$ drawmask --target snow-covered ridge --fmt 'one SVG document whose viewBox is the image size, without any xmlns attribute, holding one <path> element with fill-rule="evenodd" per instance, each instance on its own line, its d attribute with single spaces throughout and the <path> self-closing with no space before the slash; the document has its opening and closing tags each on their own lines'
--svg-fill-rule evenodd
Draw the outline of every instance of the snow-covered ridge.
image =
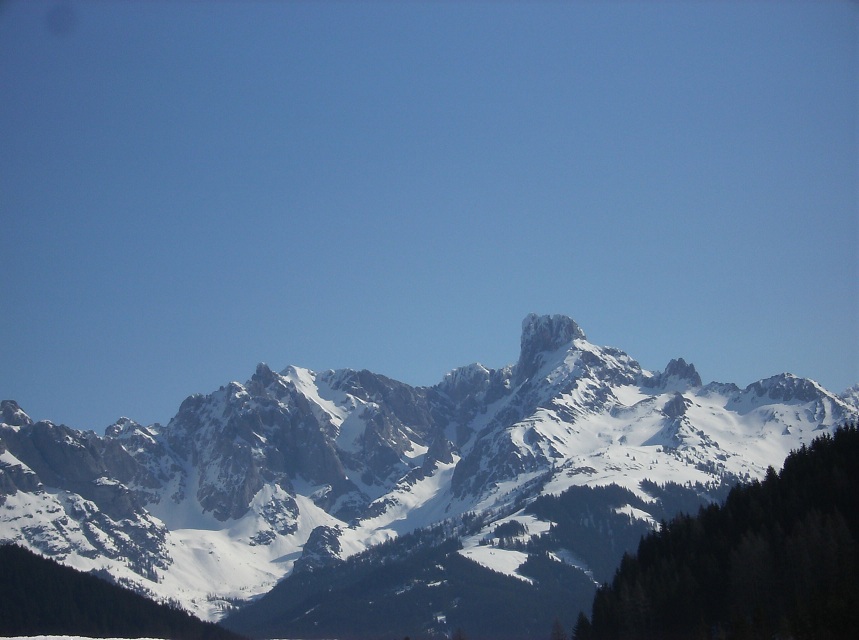
<svg viewBox="0 0 859 640">
<path fill-rule="evenodd" d="M 519 361 L 498 370 L 475 364 L 455 369 L 435 386 L 416 388 L 368 371 L 312 371 L 292 365 L 278 373 L 261 363 L 247 382 L 232 382 L 209 394 L 189 396 L 169 424 L 143 426 L 123 417 L 102 436 L 30 419 L 14 401 L 3 401 L 0 428 L 0 540 L 13 540 L 83 570 L 105 571 L 116 579 L 154 597 L 177 601 L 204 618 L 218 619 L 237 602 L 258 596 L 294 570 L 310 570 L 409 531 L 469 512 L 482 512 L 527 523 L 529 535 L 537 535 L 551 525 L 511 513 L 513 505 L 577 486 L 621 485 L 646 502 L 653 499 L 642 488 L 642 481 L 710 484 L 762 476 L 769 465 L 779 466 L 788 452 L 859 414 L 859 391 L 836 396 L 812 381 L 783 373 L 740 389 L 733 384 L 703 384 L 694 366 L 679 357 L 660 372 L 647 371 L 620 349 L 593 345 L 570 317 L 530 315 L 524 320 Z M 486 549 L 476 537 L 464 544 L 464 556 L 514 575 L 523 561 L 517 549 Z M 621 505 L 616 511 L 647 523 L 650 515 L 639 506 Z M 556 552 L 558 559 L 581 564 L 574 548 Z"/>
</svg>

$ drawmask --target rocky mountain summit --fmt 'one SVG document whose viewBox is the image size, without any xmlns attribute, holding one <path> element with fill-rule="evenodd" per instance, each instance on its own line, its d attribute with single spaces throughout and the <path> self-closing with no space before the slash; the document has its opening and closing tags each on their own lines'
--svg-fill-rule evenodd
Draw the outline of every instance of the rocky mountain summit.
<svg viewBox="0 0 859 640">
<path fill-rule="evenodd" d="M 291 365 L 279 373 L 260 363 L 247 383 L 232 382 L 209 394 L 188 396 L 168 424 L 142 425 L 123 417 L 99 435 L 44 421 L 33 422 L 13 400 L 2 401 L 0 423 L 0 540 L 11 540 L 81 569 L 96 571 L 154 597 L 174 601 L 207 618 L 216 620 L 237 603 L 264 593 L 290 573 L 313 572 L 383 542 L 438 523 L 480 515 L 483 529 L 462 542 L 461 557 L 521 579 L 515 557 L 501 549 L 489 556 L 480 546 L 495 526 L 516 518 L 531 522 L 521 543 L 548 531 L 553 522 L 521 514 L 525 505 L 543 496 L 559 496 L 575 487 L 617 487 L 630 493 L 627 502 L 612 508 L 629 520 L 655 527 L 658 486 L 670 483 L 696 488 L 700 500 L 711 499 L 706 492 L 742 480 L 762 477 L 769 465 L 779 465 L 789 451 L 859 414 L 856 392 L 839 396 L 810 381 L 785 373 L 741 388 L 720 382 L 704 385 L 693 365 L 678 357 L 659 372 L 647 371 L 622 350 L 590 344 L 581 328 L 570 317 L 530 315 L 524 320 L 518 362 L 497 370 L 474 364 L 453 370 L 433 387 L 414 387 L 366 370 L 312 371 Z M 591 569 L 583 549 L 553 549 L 558 559 L 586 575 Z"/>
</svg>

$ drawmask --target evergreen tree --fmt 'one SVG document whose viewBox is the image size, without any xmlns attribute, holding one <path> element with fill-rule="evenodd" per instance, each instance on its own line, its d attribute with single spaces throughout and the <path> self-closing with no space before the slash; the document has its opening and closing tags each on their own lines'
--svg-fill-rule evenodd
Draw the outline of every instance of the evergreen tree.
<svg viewBox="0 0 859 640">
<path fill-rule="evenodd" d="M 21 547 L 11 545 L 0 545 L 0 636 L 69 635 L 73 636 L 135 638 L 139 637 L 178 638 L 185 640 L 239 640 L 240 636 L 211 623 L 204 622 L 177 608 L 157 603 L 131 591 L 37 555 Z"/>
<path fill-rule="evenodd" d="M 769 468 L 763 481 L 733 489 L 722 506 L 711 506 L 700 510 L 697 517 L 683 516 L 672 519 L 640 542 L 637 554 L 625 556 L 612 582 L 599 589 L 594 599 L 590 624 L 582 615 L 576 625 L 575 640 L 586 638 L 757 638 L 762 637 L 829 638 L 854 637 L 859 623 L 859 429 L 849 423 L 831 435 L 824 435 L 789 455 L 780 474 Z"/>
<path fill-rule="evenodd" d="M 592 640 L 593 637 L 592 632 L 591 624 L 586 615 L 582 612 L 579 613 L 573 632 L 572 640 Z"/>
<path fill-rule="evenodd" d="M 550 640 L 567 640 L 567 636 L 563 626 L 558 618 L 555 618 L 552 627 L 550 635 Z"/>
</svg>

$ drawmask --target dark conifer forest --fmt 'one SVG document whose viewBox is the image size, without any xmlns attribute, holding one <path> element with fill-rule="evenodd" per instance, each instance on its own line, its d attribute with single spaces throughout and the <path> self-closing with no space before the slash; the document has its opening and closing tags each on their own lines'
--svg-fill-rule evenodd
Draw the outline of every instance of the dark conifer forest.
<svg viewBox="0 0 859 640">
<path fill-rule="evenodd" d="M 240 640 L 241 637 L 214 624 L 201 621 L 183 610 L 152 601 L 140 595 L 93 576 L 59 564 L 15 545 L 1 545 L 0 550 L 0 636 L 75 635 L 98 638 L 103 637 L 137 638 L 141 637 L 178 638 L 185 640 Z"/>
<path fill-rule="evenodd" d="M 859 434 L 855 424 L 847 424 L 832 435 L 825 434 L 789 455 L 780 474 L 770 469 L 764 480 L 733 489 L 722 506 L 702 507 L 697 516 L 678 516 L 641 540 L 637 554 L 624 556 L 612 582 L 599 589 L 594 599 L 591 620 L 581 614 L 574 630 L 575 640 L 636 639 L 855 638 L 859 632 Z"/>
</svg>

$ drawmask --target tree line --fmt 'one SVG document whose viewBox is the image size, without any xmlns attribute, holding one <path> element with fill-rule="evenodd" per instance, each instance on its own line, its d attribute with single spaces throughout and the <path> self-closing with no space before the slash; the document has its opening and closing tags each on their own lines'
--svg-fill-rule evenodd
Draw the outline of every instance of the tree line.
<svg viewBox="0 0 859 640">
<path fill-rule="evenodd" d="M 90 574 L 59 564 L 14 544 L 0 545 L 0 636 L 71 635 L 98 638 L 132 638 L 147 637 L 189 640 L 241 640 L 241 636 L 211 623 L 202 621 L 178 607 L 161 604 Z"/>
<path fill-rule="evenodd" d="M 831 434 L 822 435 L 788 456 L 780 473 L 770 468 L 763 480 L 733 488 L 723 505 L 702 506 L 697 516 L 679 515 L 642 539 L 635 555 L 625 554 L 611 583 L 602 585 L 594 598 L 590 618 L 580 613 L 573 634 L 574 640 L 631 639 L 702 639 L 791 638 L 802 639 L 855 637 L 859 625 L 859 432 L 855 423 L 848 423 Z"/>
</svg>

